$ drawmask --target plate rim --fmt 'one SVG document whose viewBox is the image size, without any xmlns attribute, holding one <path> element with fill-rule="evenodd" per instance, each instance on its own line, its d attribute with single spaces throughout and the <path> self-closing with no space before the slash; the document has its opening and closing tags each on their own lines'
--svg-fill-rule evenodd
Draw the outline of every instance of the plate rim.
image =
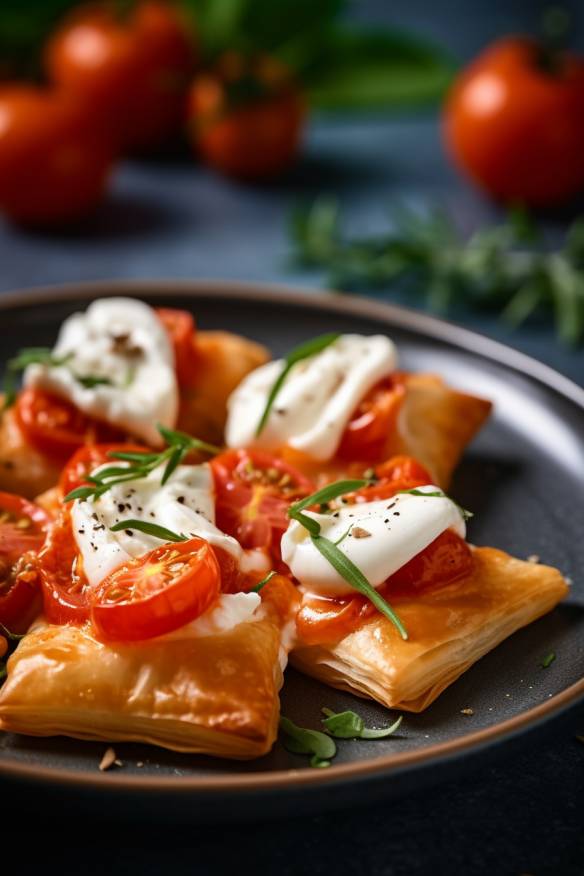
<svg viewBox="0 0 584 876">
<path fill-rule="evenodd" d="M 401 306 L 343 293 L 313 291 L 308 287 L 297 287 L 287 284 L 215 279 L 132 279 L 71 282 L 0 292 L 0 311 L 48 303 L 115 295 L 202 298 L 212 296 L 221 298 L 295 305 L 344 314 L 355 314 L 447 342 L 525 375 L 555 392 L 584 413 L 584 388 L 549 366 L 505 344 L 441 318 Z M 283 791 L 306 786 L 321 788 L 353 780 L 379 779 L 408 769 L 441 764 L 491 748 L 558 717 L 584 697 L 584 674 L 581 679 L 538 705 L 496 724 L 447 741 L 410 751 L 333 765 L 325 772 L 305 767 L 261 773 L 237 773 L 230 775 L 163 777 L 94 772 L 0 760 L 0 774 L 8 778 L 100 790 L 119 790 L 155 793 L 163 791 L 181 795 L 196 792 L 210 796 L 226 792 Z"/>
</svg>

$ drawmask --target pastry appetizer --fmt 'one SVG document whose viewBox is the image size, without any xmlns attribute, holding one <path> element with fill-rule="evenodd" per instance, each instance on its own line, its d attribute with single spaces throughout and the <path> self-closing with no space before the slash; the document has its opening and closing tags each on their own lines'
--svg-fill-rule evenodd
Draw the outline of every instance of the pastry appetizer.
<svg viewBox="0 0 584 876">
<path fill-rule="evenodd" d="M 423 711 L 440 693 L 476 661 L 512 633 L 548 612 L 567 594 L 567 584 L 557 569 L 518 560 L 497 549 L 471 546 L 465 539 L 467 513 L 435 486 L 417 463 L 402 458 L 377 469 L 375 483 L 341 482 L 296 504 L 291 510 L 292 521 L 281 542 L 282 558 L 301 587 L 302 605 L 297 618 L 297 642 L 292 661 L 299 669 L 333 686 L 376 700 L 386 706 L 414 712 Z M 320 511 L 306 510 L 318 501 Z"/>
<path fill-rule="evenodd" d="M 128 438 L 156 447 L 162 442 L 156 424 L 186 430 L 212 442 L 221 440 L 228 396 L 246 374 L 268 358 L 262 346 L 238 336 L 222 332 L 196 332 L 192 316 L 188 312 L 166 309 L 155 310 L 137 299 L 111 298 L 94 301 L 85 312 L 74 314 L 64 322 L 54 349 L 26 349 L 10 363 L 11 373 L 24 369 L 23 388 L 4 412 L 0 424 L 0 488 L 32 498 L 57 483 L 61 467 L 76 449 L 87 443 L 123 441 Z"/>
<path fill-rule="evenodd" d="M 158 454 L 129 449 L 106 452 L 108 461 L 87 473 L 69 466 L 68 476 L 73 492 L 48 530 L 47 539 L 37 558 L 43 597 L 43 615 L 35 622 L 8 661 L 8 677 L 0 692 L 0 728 L 39 736 L 62 734 L 84 739 L 141 741 L 177 750 L 237 758 L 257 757 L 270 749 L 276 736 L 279 711 L 278 693 L 290 644 L 299 595 L 287 577 L 266 574 L 271 566 L 262 551 L 247 551 L 215 525 L 212 472 L 207 464 L 182 464 L 188 449 L 181 436 Z M 75 487 L 76 470 L 82 481 Z"/>
<path fill-rule="evenodd" d="M 398 371 L 397 351 L 391 340 L 384 336 L 337 335 L 331 334 L 312 340 L 293 351 L 283 360 L 272 361 L 255 369 L 245 377 L 229 399 L 225 438 L 228 446 L 274 452 L 318 482 L 334 479 L 402 453 L 413 456 L 426 466 L 435 482 L 445 487 L 464 448 L 489 415 L 491 405 L 488 401 L 451 389 L 438 376 Z"/>
</svg>

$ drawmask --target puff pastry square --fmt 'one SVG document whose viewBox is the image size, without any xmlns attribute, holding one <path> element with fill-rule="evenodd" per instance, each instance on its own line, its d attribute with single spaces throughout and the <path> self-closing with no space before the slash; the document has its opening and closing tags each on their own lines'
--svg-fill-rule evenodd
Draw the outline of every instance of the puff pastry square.
<svg viewBox="0 0 584 876">
<path fill-rule="evenodd" d="M 560 572 L 553 568 L 518 560 L 501 551 L 491 548 L 473 548 L 474 572 L 469 578 L 410 599 L 391 600 L 410 633 L 407 641 L 402 640 L 392 623 L 379 614 L 333 646 L 314 645 L 297 647 L 290 658 L 294 666 L 334 687 L 373 699 L 388 707 L 413 712 L 423 711 L 453 682 L 475 662 L 514 632 L 551 610 L 569 591 Z"/>
<path fill-rule="evenodd" d="M 0 729 L 37 736 L 65 735 L 88 740 L 145 742 L 174 750 L 234 758 L 254 758 L 269 751 L 276 737 L 279 711 L 279 692 L 283 679 L 281 659 L 286 653 L 282 640 L 285 617 L 279 607 L 263 599 L 263 617 L 240 624 L 228 632 L 196 638 L 167 638 L 140 644 L 104 644 L 93 637 L 90 627 L 38 625 L 24 637 L 8 662 L 8 678 L 0 692 Z"/>
</svg>

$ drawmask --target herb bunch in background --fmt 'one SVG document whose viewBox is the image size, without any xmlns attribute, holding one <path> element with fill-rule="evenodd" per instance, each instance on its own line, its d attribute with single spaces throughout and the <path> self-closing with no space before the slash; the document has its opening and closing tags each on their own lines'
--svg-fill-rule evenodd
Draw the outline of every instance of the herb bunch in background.
<svg viewBox="0 0 584 876">
<path fill-rule="evenodd" d="M 403 283 L 412 294 L 425 300 L 430 309 L 445 313 L 453 304 L 461 302 L 471 307 L 495 309 L 509 325 L 517 326 L 538 310 L 551 311 L 559 339 L 568 344 L 581 343 L 584 338 L 584 217 L 575 220 L 567 232 L 562 247 L 550 250 L 529 217 L 520 209 L 511 213 L 507 222 L 478 232 L 464 240 L 447 216 L 437 211 L 422 216 L 410 210 L 394 210 L 392 227 L 388 232 L 366 237 L 350 237 L 343 233 L 341 207 L 336 199 L 322 197 L 309 206 L 298 206 L 291 215 L 290 232 L 295 260 L 300 266 L 324 268 L 330 288 L 348 291 L 390 289 L 392 284 Z"/>
</svg>

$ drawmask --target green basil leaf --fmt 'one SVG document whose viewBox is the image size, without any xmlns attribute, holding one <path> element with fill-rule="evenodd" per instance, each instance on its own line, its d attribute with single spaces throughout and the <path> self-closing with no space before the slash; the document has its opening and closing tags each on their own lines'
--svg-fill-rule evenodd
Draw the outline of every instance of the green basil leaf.
<svg viewBox="0 0 584 876">
<path fill-rule="evenodd" d="M 321 48 L 320 60 L 309 73 L 309 96 L 313 105 L 327 109 L 388 109 L 440 101 L 452 79 L 454 65 L 443 53 L 427 43 L 384 29 L 351 29 L 335 28 Z"/>
</svg>

